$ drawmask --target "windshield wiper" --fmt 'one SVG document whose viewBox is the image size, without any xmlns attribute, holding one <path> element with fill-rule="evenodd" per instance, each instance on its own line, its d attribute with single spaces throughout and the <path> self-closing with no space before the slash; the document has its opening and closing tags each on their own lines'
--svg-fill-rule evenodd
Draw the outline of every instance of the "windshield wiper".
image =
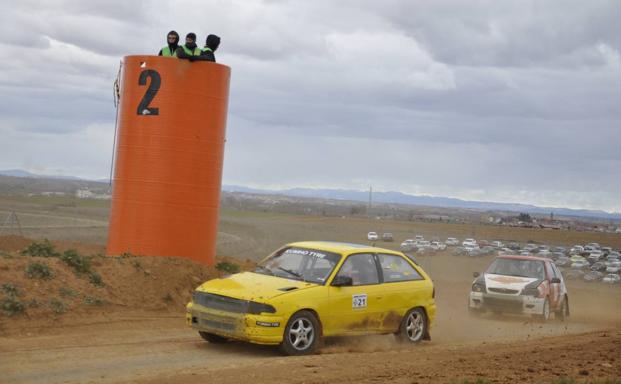
<svg viewBox="0 0 621 384">
<path fill-rule="evenodd" d="M 255 272 L 262 271 L 268 272 L 267 273 L 267 274 L 272 275 L 274 275 L 273 271 L 267 267 L 261 266 L 260 265 L 256 267 Z"/>
<path fill-rule="evenodd" d="M 302 280 L 303 280 L 303 276 L 300 274 L 296 272 L 279 266 L 278 269 L 290 274 Z"/>
</svg>

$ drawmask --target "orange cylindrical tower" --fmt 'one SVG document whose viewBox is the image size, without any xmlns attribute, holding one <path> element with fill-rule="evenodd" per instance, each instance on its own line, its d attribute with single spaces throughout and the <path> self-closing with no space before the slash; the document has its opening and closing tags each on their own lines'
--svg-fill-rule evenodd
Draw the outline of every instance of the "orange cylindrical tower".
<svg viewBox="0 0 621 384">
<path fill-rule="evenodd" d="M 123 58 L 113 188 L 107 251 L 108 255 L 118 255 L 127 252 L 138 255 L 157 256 L 181 256 L 210 265 L 214 263 L 228 101 L 230 68 L 224 65 L 208 62 L 192 62 L 175 58 L 151 56 L 128 56 Z"/>
</svg>

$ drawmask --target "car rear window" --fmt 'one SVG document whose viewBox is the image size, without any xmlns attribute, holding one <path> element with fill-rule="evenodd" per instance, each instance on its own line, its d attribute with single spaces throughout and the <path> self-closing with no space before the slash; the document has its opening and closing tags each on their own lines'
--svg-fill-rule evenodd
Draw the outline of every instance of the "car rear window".
<svg viewBox="0 0 621 384">
<path fill-rule="evenodd" d="M 395 255 L 385 254 L 378 254 L 379 259 L 383 275 L 384 282 L 396 282 L 403 281 L 422 280 L 423 278 L 413 266 L 406 261 L 403 257 Z"/>
</svg>

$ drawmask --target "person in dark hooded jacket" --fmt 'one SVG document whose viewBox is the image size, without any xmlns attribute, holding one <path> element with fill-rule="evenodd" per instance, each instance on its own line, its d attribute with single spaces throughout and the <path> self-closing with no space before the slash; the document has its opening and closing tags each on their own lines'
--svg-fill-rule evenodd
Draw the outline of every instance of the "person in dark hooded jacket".
<svg viewBox="0 0 621 384">
<path fill-rule="evenodd" d="M 176 57 L 176 51 L 179 46 L 178 44 L 179 40 L 179 36 L 176 31 L 172 30 L 167 35 L 167 46 L 163 47 L 159 52 L 158 56 Z"/>
<path fill-rule="evenodd" d="M 201 56 L 201 60 L 214 62 L 216 61 L 215 56 L 215 52 L 220 44 L 220 37 L 216 35 L 211 34 L 207 36 L 205 46 L 202 50 Z"/>
<path fill-rule="evenodd" d="M 188 33 L 186 36 L 186 43 L 183 45 L 178 47 L 176 51 L 176 56 L 181 59 L 188 59 L 191 61 L 193 61 L 199 57 L 201 53 L 201 49 L 197 46 L 196 41 L 196 34 L 192 33 Z"/>
</svg>

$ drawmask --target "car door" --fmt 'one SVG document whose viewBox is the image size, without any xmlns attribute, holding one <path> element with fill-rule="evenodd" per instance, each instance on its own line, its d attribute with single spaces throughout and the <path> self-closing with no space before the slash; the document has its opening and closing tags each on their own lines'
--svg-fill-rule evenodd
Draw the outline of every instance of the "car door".
<svg viewBox="0 0 621 384">
<path fill-rule="evenodd" d="M 325 336 L 345 334 L 357 334 L 372 333 L 378 331 L 380 327 L 380 315 L 379 304 L 382 298 L 381 285 L 374 255 L 370 253 L 359 253 L 348 256 L 335 276 L 333 281 L 342 276 L 351 277 L 353 285 L 349 286 L 330 286 L 328 292 L 329 311 L 324 317 L 324 332 Z"/>
<path fill-rule="evenodd" d="M 403 317 L 408 310 L 424 302 L 425 288 L 421 283 L 424 279 L 405 257 L 397 255 L 380 253 L 377 256 L 382 274 L 382 291 L 383 291 L 380 316 L 381 320 L 381 331 L 386 332 L 395 332 L 398 328 Z"/>
</svg>

